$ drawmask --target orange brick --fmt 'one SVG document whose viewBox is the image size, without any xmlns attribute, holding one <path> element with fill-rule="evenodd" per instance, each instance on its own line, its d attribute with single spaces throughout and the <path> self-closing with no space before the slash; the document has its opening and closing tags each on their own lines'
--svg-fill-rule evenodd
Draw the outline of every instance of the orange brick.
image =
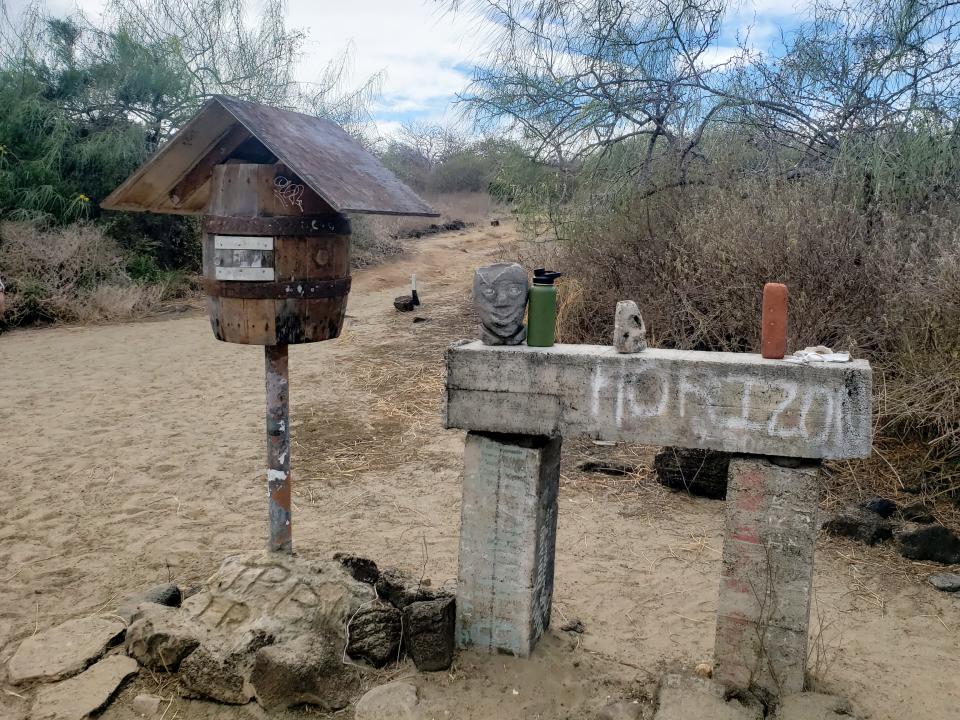
<svg viewBox="0 0 960 720">
<path fill-rule="evenodd" d="M 766 283 L 763 292 L 761 344 L 761 353 L 763 358 L 772 359 L 782 359 L 786 351 L 787 316 L 787 305 L 788 291 L 785 285 L 778 283 Z"/>
</svg>

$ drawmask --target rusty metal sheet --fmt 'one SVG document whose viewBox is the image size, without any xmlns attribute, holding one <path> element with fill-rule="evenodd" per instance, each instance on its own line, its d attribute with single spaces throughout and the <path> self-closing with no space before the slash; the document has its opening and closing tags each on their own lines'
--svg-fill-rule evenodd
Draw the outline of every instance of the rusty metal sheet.
<svg viewBox="0 0 960 720">
<path fill-rule="evenodd" d="M 343 213 L 431 216 L 439 214 L 394 175 L 341 128 L 328 120 L 216 95 L 165 145 L 142 167 L 101 203 L 104 208 L 111 209 L 183 214 L 202 214 L 209 198 L 209 179 L 201 183 L 193 171 L 208 157 L 224 150 L 240 124 L 336 211 Z M 196 188 L 189 198 L 174 197 L 176 189 L 184 183 Z"/>
</svg>

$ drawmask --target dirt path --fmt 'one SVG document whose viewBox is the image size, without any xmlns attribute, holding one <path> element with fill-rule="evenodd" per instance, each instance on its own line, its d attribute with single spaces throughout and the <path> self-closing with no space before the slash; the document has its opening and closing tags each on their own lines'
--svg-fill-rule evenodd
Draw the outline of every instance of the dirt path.
<svg viewBox="0 0 960 720">
<path fill-rule="evenodd" d="M 64 620 L 113 608 L 123 595 L 169 578 L 188 586 L 207 576 L 225 555 L 261 548 L 265 535 L 263 404 L 263 359 L 259 349 L 217 343 L 202 314 L 161 321 L 87 328 L 62 328 L 15 332 L 0 337 L 0 658 L 5 660 L 23 637 Z M 440 353 L 450 340 L 475 334 L 465 303 L 473 267 L 495 256 L 512 231 L 503 226 L 427 238 L 401 259 L 355 273 L 347 330 L 339 341 L 291 348 L 296 548 L 305 555 L 328 556 L 337 550 L 360 552 L 452 587 L 456 576 L 462 434 L 439 428 Z M 412 676 L 436 718 L 583 718 L 610 700 L 631 697 L 648 709 L 651 685 L 663 667 L 711 660 L 723 505 L 667 493 L 645 477 L 615 479 L 581 474 L 572 463 L 583 454 L 646 452 L 568 442 L 565 452 L 553 628 L 531 661 L 464 653 L 451 672 L 419 676 L 408 663 L 388 676 Z M 825 689 L 848 695 L 862 714 L 877 718 L 952 718 L 960 695 L 960 599 L 937 592 L 916 580 L 924 568 L 907 567 L 882 552 L 830 542 L 818 550 L 814 629 L 823 651 L 811 663 Z M 173 699 L 165 719 L 257 717 L 255 710 Z M 143 688 L 174 698 L 169 679 L 141 675 L 106 712 L 105 719 L 135 717 L 129 700 Z M 391 307 L 415 270 L 425 303 L 417 324 Z M 22 718 L 29 704 L 0 683 L 0 717 Z M 575 616 L 587 627 L 582 636 L 556 629 Z"/>
</svg>

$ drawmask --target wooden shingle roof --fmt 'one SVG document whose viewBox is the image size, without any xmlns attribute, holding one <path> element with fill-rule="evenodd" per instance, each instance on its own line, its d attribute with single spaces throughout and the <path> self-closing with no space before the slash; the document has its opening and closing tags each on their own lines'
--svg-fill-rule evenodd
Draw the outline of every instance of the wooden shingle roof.
<svg viewBox="0 0 960 720">
<path fill-rule="evenodd" d="M 209 178 L 214 166 L 249 151 L 252 144 L 285 165 L 337 212 L 397 215 L 434 216 L 438 214 L 341 128 L 328 120 L 223 96 L 213 96 L 179 132 L 101 203 L 105 209 L 184 214 L 203 214 L 209 198 Z"/>
</svg>

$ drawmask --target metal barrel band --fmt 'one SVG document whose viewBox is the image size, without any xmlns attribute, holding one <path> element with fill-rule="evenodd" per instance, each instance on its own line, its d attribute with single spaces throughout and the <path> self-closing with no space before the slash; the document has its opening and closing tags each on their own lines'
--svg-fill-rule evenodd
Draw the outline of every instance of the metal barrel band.
<svg viewBox="0 0 960 720">
<path fill-rule="evenodd" d="M 331 279 L 299 279 L 277 282 L 218 281 L 207 278 L 203 281 L 204 290 L 207 295 L 214 297 L 244 299 L 300 299 L 307 300 L 340 298 L 348 295 L 351 287 L 352 277 Z"/>
<path fill-rule="evenodd" d="M 333 234 L 340 235 L 351 235 L 351 224 L 348 217 L 341 215 L 310 216 L 240 217 L 205 215 L 203 219 L 203 230 L 208 233 L 265 236 L 304 236 Z"/>
</svg>

